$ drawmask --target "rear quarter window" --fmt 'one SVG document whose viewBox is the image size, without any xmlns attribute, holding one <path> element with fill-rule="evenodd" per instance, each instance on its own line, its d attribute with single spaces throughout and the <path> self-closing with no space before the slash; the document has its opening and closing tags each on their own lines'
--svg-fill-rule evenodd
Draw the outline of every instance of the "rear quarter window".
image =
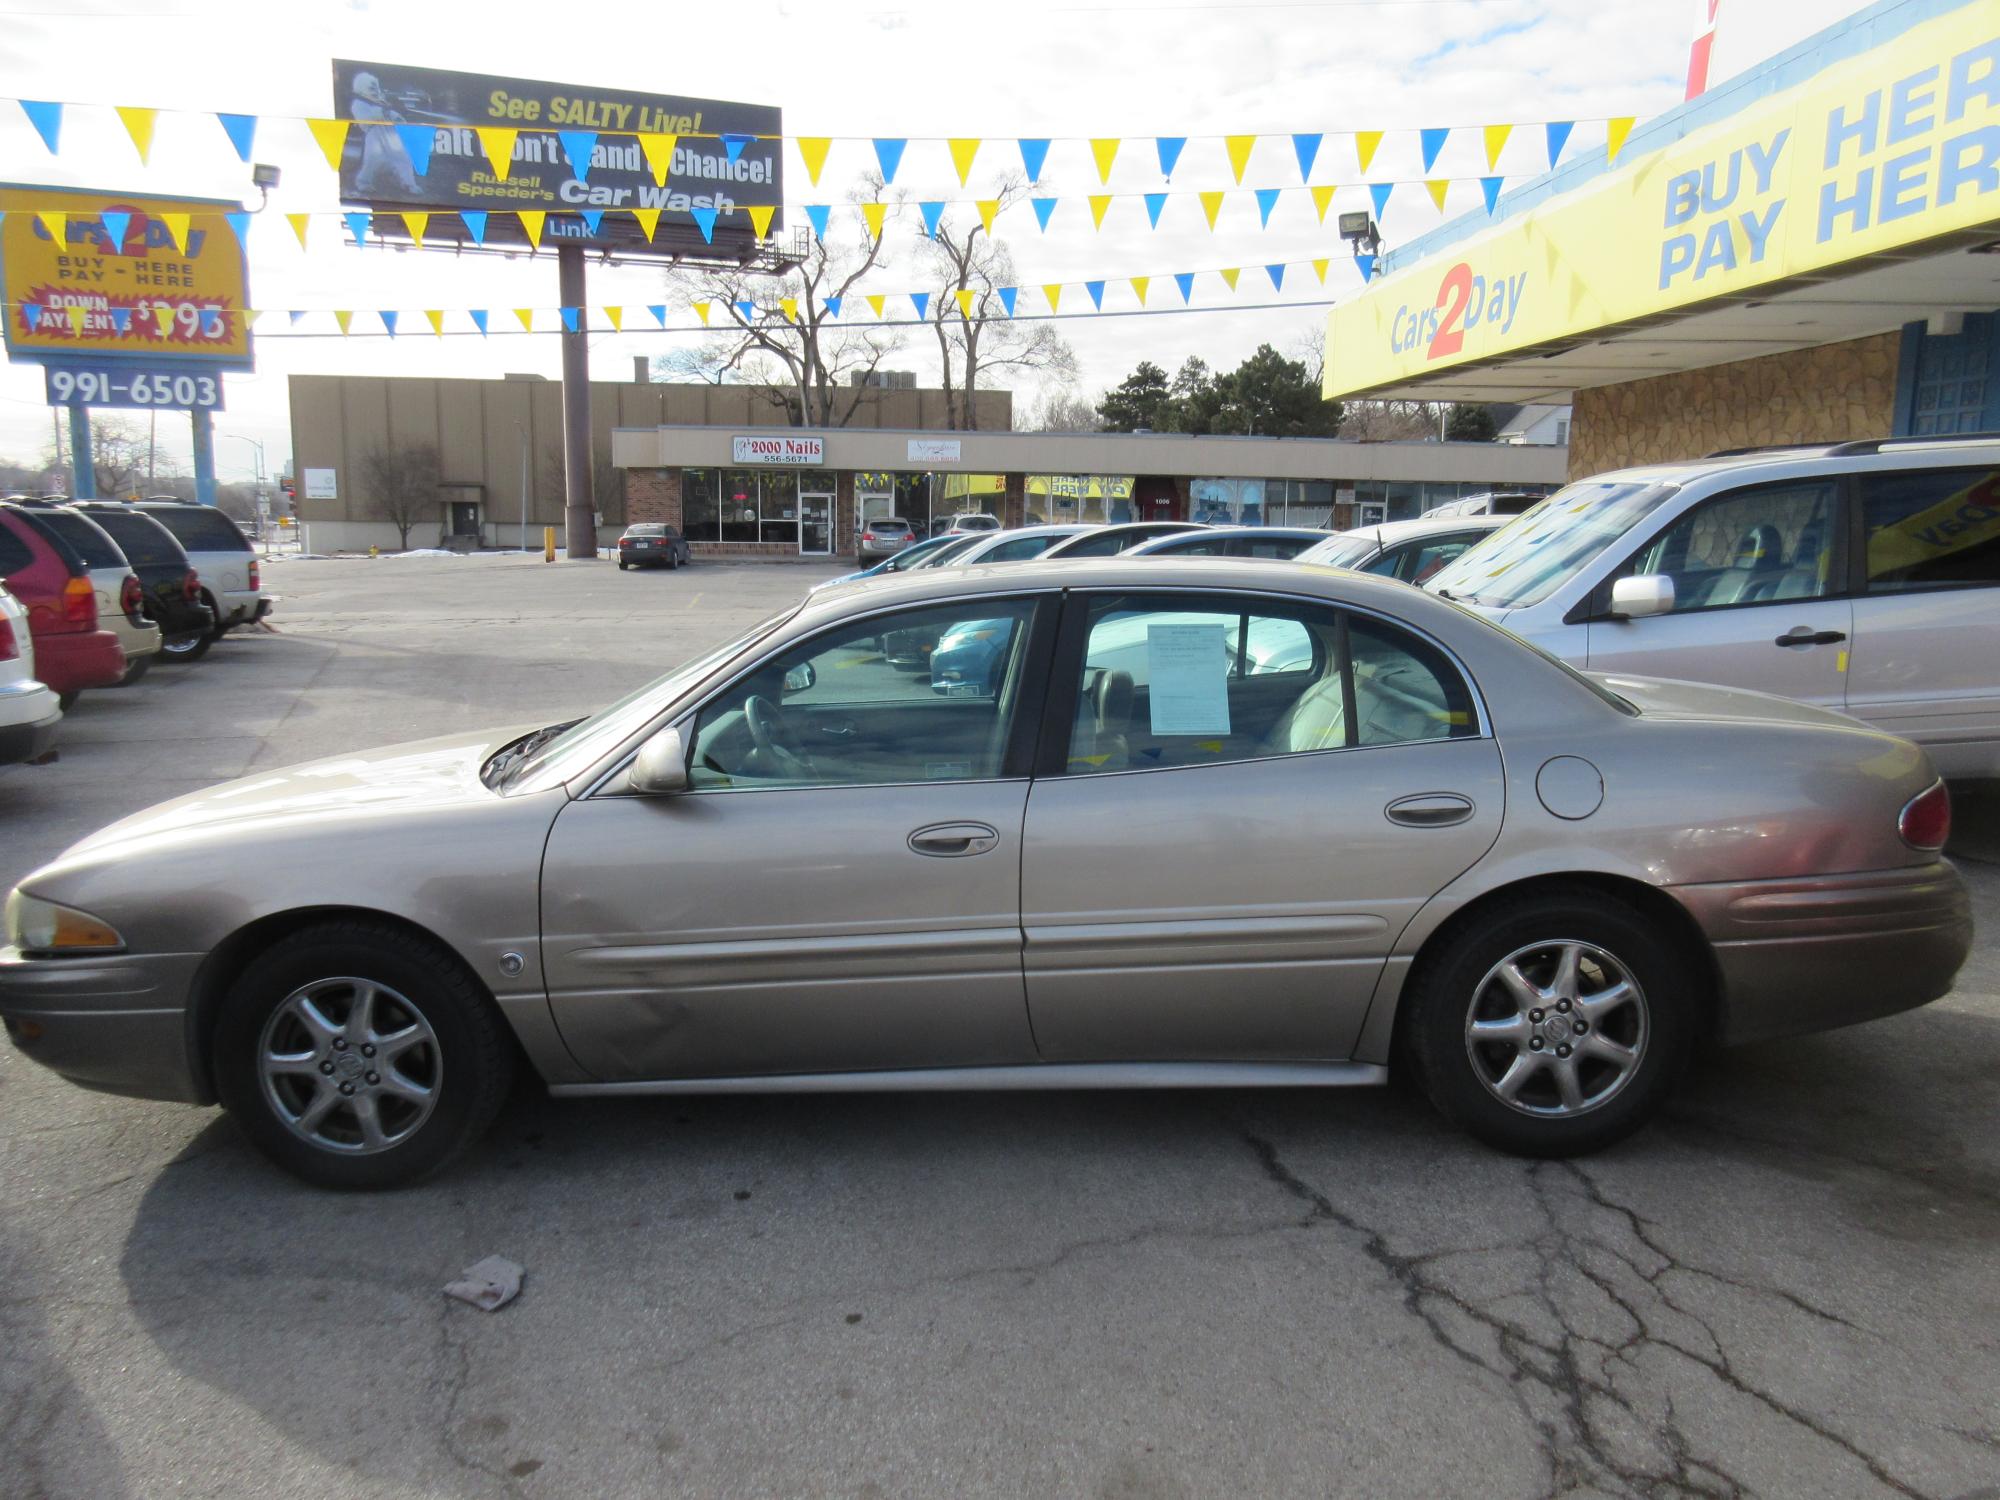
<svg viewBox="0 0 2000 1500">
<path fill-rule="evenodd" d="M 140 512 L 147 518 L 158 522 L 176 538 L 185 550 L 195 552 L 251 551 L 251 545 L 238 528 L 221 513 L 202 507 L 184 509 L 174 508 Z"/>
<path fill-rule="evenodd" d="M 1866 536 L 1867 588 L 1872 593 L 2000 584 L 2000 471 L 1985 469 L 1937 469 L 1863 474 L 1859 481 Z"/>
<path fill-rule="evenodd" d="M 112 537 L 85 517 L 74 513 L 51 510 L 38 513 L 37 519 L 42 525 L 62 538 L 79 556 L 87 569 L 122 568 L 127 567 L 127 559 Z"/>
<path fill-rule="evenodd" d="M 173 535 L 147 515 L 139 512 L 107 511 L 93 514 L 89 517 L 111 535 L 133 567 L 178 566 L 184 568 L 188 565 L 186 553 Z"/>
</svg>

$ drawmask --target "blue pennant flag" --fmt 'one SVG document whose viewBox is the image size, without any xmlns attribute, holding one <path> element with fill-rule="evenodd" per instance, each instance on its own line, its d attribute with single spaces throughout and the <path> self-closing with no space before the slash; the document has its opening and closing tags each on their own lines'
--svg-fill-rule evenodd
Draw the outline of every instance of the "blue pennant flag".
<svg viewBox="0 0 2000 1500">
<path fill-rule="evenodd" d="M 907 142 L 901 138 L 876 138 L 873 142 L 878 161 L 885 183 L 893 183 Z"/>
<path fill-rule="evenodd" d="M 1302 182 L 1309 181 L 1313 165 L 1323 138 L 1319 133 L 1293 134 L 1292 139 L 1300 170 Z"/>
<path fill-rule="evenodd" d="M 482 336 L 486 336 L 488 332 L 488 312 L 484 309 L 472 309 L 468 314 Z"/>
<path fill-rule="evenodd" d="M 578 308 L 565 306 L 559 309 L 560 314 L 565 330 L 570 333 L 575 333 L 579 331 L 580 321 L 580 312 Z"/>
<path fill-rule="evenodd" d="M 459 215 L 475 244 L 483 244 L 486 235 L 488 215 L 486 211 L 459 210 Z"/>
<path fill-rule="evenodd" d="M 740 317 L 746 322 L 752 321 L 756 311 L 754 303 L 748 300 L 740 300 L 733 304 Z"/>
<path fill-rule="evenodd" d="M 823 298 L 823 306 L 828 315 L 836 319 L 840 316 L 844 298 L 839 296 Z"/>
<path fill-rule="evenodd" d="M 1048 138 L 1023 138 L 1018 141 L 1018 146 L 1029 181 L 1034 184 L 1038 184 L 1050 143 Z"/>
<path fill-rule="evenodd" d="M 558 137 L 577 181 L 586 182 L 591 165 L 591 159 L 598 137 L 596 132 L 584 131 L 558 131 Z"/>
<path fill-rule="evenodd" d="M 109 309 L 115 332 L 122 335 L 129 331 L 132 315 L 132 308 L 115 306 Z"/>
<path fill-rule="evenodd" d="M 830 212 L 830 206 L 823 204 L 807 204 L 805 211 L 815 233 L 823 241 L 828 233 Z"/>
<path fill-rule="evenodd" d="M 945 203 L 941 201 L 924 201 L 919 204 L 921 214 L 924 222 L 926 237 L 935 238 Z"/>
<path fill-rule="evenodd" d="M 1269 218 L 1279 198 L 1280 190 L 1275 188 L 1257 189 L 1255 194 L 1260 212 L 1260 227 L 1268 227 Z"/>
<path fill-rule="evenodd" d="M 21 106 L 47 148 L 52 154 L 57 152 L 62 119 L 63 108 L 62 103 L 21 100 Z"/>
<path fill-rule="evenodd" d="M 1496 210 L 1498 198 L 1503 184 L 1503 178 L 1498 176 L 1489 176 L 1480 178 L 1481 187 L 1485 198 L 1486 209 L 1490 215 Z"/>
<path fill-rule="evenodd" d="M 927 319 L 930 294 L 926 292 L 911 292 L 910 298 L 915 308 L 919 319 Z"/>
<path fill-rule="evenodd" d="M 756 138 L 752 135 L 736 133 L 723 133 L 720 138 L 725 149 L 727 160 L 732 163 L 738 160 L 745 146 Z"/>
<path fill-rule="evenodd" d="M 24 304 L 22 310 L 27 322 L 28 327 L 31 332 L 37 329 L 45 311 L 39 304 Z"/>
<path fill-rule="evenodd" d="M 396 131 L 417 175 L 423 176 L 428 174 L 435 140 L 435 128 L 424 125 L 397 124 Z"/>
<path fill-rule="evenodd" d="M 1174 279 L 1182 296 L 1184 305 L 1190 303 L 1192 285 L 1195 278 L 1195 273 L 1175 273 Z"/>
<path fill-rule="evenodd" d="M 1423 168 L 1426 174 L 1430 173 L 1450 132 L 1449 126 L 1441 128 L 1430 128 L 1419 130 Z"/>
<path fill-rule="evenodd" d="M 1091 298 L 1095 307 L 1101 310 L 1103 295 L 1106 283 L 1101 280 L 1084 282 L 1087 293 Z"/>
<path fill-rule="evenodd" d="M 580 215 L 584 222 L 590 236 L 595 237 L 599 235 L 603 216 L 603 210 L 581 210 Z"/>
<path fill-rule="evenodd" d="M 1058 200 L 1052 197 L 1045 198 L 1037 197 L 1031 200 L 1041 230 L 1045 232 Z"/>
<path fill-rule="evenodd" d="M 109 254 L 122 254 L 122 249 L 132 217 L 131 212 L 115 211 L 106 211 L 100 217 L 105 230 Z"/>
<path fill-rule="evenodd" d="M 364 246 L 370 225 L 370 215 L 365 212 L 349 212 L 344 215 L 345 222 L 353 235 L 357 246 Z"/>
<path fill-rule="evenodd" d="M 1375 271 L 1377 258 L 1374 254 L 1359 254 L 1355 257 L 1357 266 L 1364 278 L 1364 282 L 1371 281 Z"/>
<path fill-rule="evenodd" d="M 1167 193 L 1149 193 L 1144 195 L 1146 207 L 1151 227 L 1156 228 L 1167 199 Z"/>
<path fill-rule="evenodd" d="M 1268 264 L 1265 268 L 1275 291 L 1281 292 L 1286 267 L 1283 263 Z"/>
<path fill-rule="evenodd" d="M 245 211 L 235 211 L 225 213 L 225 218 L 238 238 L 240 247 L 247 253 L 247 237 L 251 222 L 251 214 Z M 105 215 L 107 220 L 111 216 Z"/>
<path fill-rule="evenodd" d="M 391 310 L 379 310 L 378 315 L 390 337 L 395 337 L 397 329 L 398 313 Z"/>
<path fill-rule="evenodd" d="M 248 164 L 252 158 L 257 121 L 256 116 L 218 112 L 217 118 L 242 161 Z"/>
<path fill-rule="evenodd" d="M 702 234 L 705 242 L 712 244 L 718 213 L 713 207 L 694 207 L 690 212 Z"/>
<path fill-rule="evenodd" d="M 1155 139 L 1160 170 L 1163 177 L 1169 180 L 1186 143 L 1186 137 L 1160 137 Z"/>
<path fill-rule="evenodd" d="M 1011 286 L 998 288 L 998 295 L 1009 318 L 1014 316 L 1016 302 L 1018 294 L 1018 289 Z"/>
<path fill-rule="evenodd" d="M 647 309 L 655 318 L 660 327 L 664 328 L 666 324 L 666 306 L 662 304 L 648 304 Z"/>
<path fill-rule="evenodd" d="M 1564 147 L 1574 127 L 1574 121 L 1547 122 L 1545 129 L 1548 168 L 1553 170 Z"/>
<path fill-rule="evenodd" d="M 223 315 L 219 308 L 205 307 L 202 314 L 202 333 L 204 337 L 220 337 L 223 330 Z"/>
<path fill-rule="evenodd" d="M 1393 183 L 1374 183 L 1369 185 L 1375 218 L 1379 221 L 1384 213 L 1394 185 Z"/>
<path fill-rule="evenodd" d="M 295 326 L 308 315 L 304 310 L 292 310 L 288 313 L 291 326 Z M 475 317 L 481 316 L 475 313 Z"/>
</svg>

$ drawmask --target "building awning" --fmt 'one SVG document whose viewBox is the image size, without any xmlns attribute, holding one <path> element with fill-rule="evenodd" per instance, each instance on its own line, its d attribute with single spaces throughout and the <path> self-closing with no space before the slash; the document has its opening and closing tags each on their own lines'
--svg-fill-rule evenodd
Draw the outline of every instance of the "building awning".
<svg viewBox="0 0 2000 1500">
<path fill-rule="evenodd" d="M 2000 10 L 1987 0 L 1887 0 L 1633 134 L 1615 167 L 1599 152 L 1501 198 L 1497 217 L 1467 216 L 1385 259 L 1385 274 L 1329 316 L 1324 395 L 1519 402 L 1558 399 L 1566 392 L 1877 334 L 1913 320 L 2000 305 L 2000 32 Z"/>
</svg>

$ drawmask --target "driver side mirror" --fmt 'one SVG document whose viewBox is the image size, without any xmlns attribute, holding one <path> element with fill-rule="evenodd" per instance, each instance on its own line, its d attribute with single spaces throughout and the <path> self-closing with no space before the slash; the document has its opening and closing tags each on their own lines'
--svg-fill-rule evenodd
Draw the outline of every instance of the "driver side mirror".
<svg viewBox="0 0 2000 1500">
<path fill-rule="evenodd" d="M 1666 575 L 1640 575 L 1617 579 L 1612 585 L 1610 612 L 1613 618 L 1633 619 L 1669 613 L 1675 606 L 1675 587 L 1673 577 Z"/>
<path fill-rule="evenodd" d="M 687 791 L 690 785 L 687 748 L 678 728 L 668 727 L 657 732 L 640 747 L 628 773 L 628 785 L 638 793 L 657 796 L 674 795 Z"/>
<path fill-rule="evenodd" d="M 783 692 L 788 695 L 808 690 L 816 684 L 817 676 L 814 666 L 808 661 L 793 667 L 786 673 L 783 684 Z"/>
</svg>

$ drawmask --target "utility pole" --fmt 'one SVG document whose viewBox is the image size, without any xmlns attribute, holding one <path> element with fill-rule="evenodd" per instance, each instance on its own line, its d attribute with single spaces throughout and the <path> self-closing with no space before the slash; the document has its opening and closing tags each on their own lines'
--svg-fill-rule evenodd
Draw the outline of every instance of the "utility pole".
<svg viewBox="0 0 2000 1500">
<path fill-rule="evenodd" d="M 576 328 L 560 334 L 562 353 L 567 557 L 573 559 L 597 557 L 591 428 L 591 396 L 589 382 L 584 249 L 580 245 L 562 244 L 557 251 L 561 306 L 576 310 Z"/>
</svg>

